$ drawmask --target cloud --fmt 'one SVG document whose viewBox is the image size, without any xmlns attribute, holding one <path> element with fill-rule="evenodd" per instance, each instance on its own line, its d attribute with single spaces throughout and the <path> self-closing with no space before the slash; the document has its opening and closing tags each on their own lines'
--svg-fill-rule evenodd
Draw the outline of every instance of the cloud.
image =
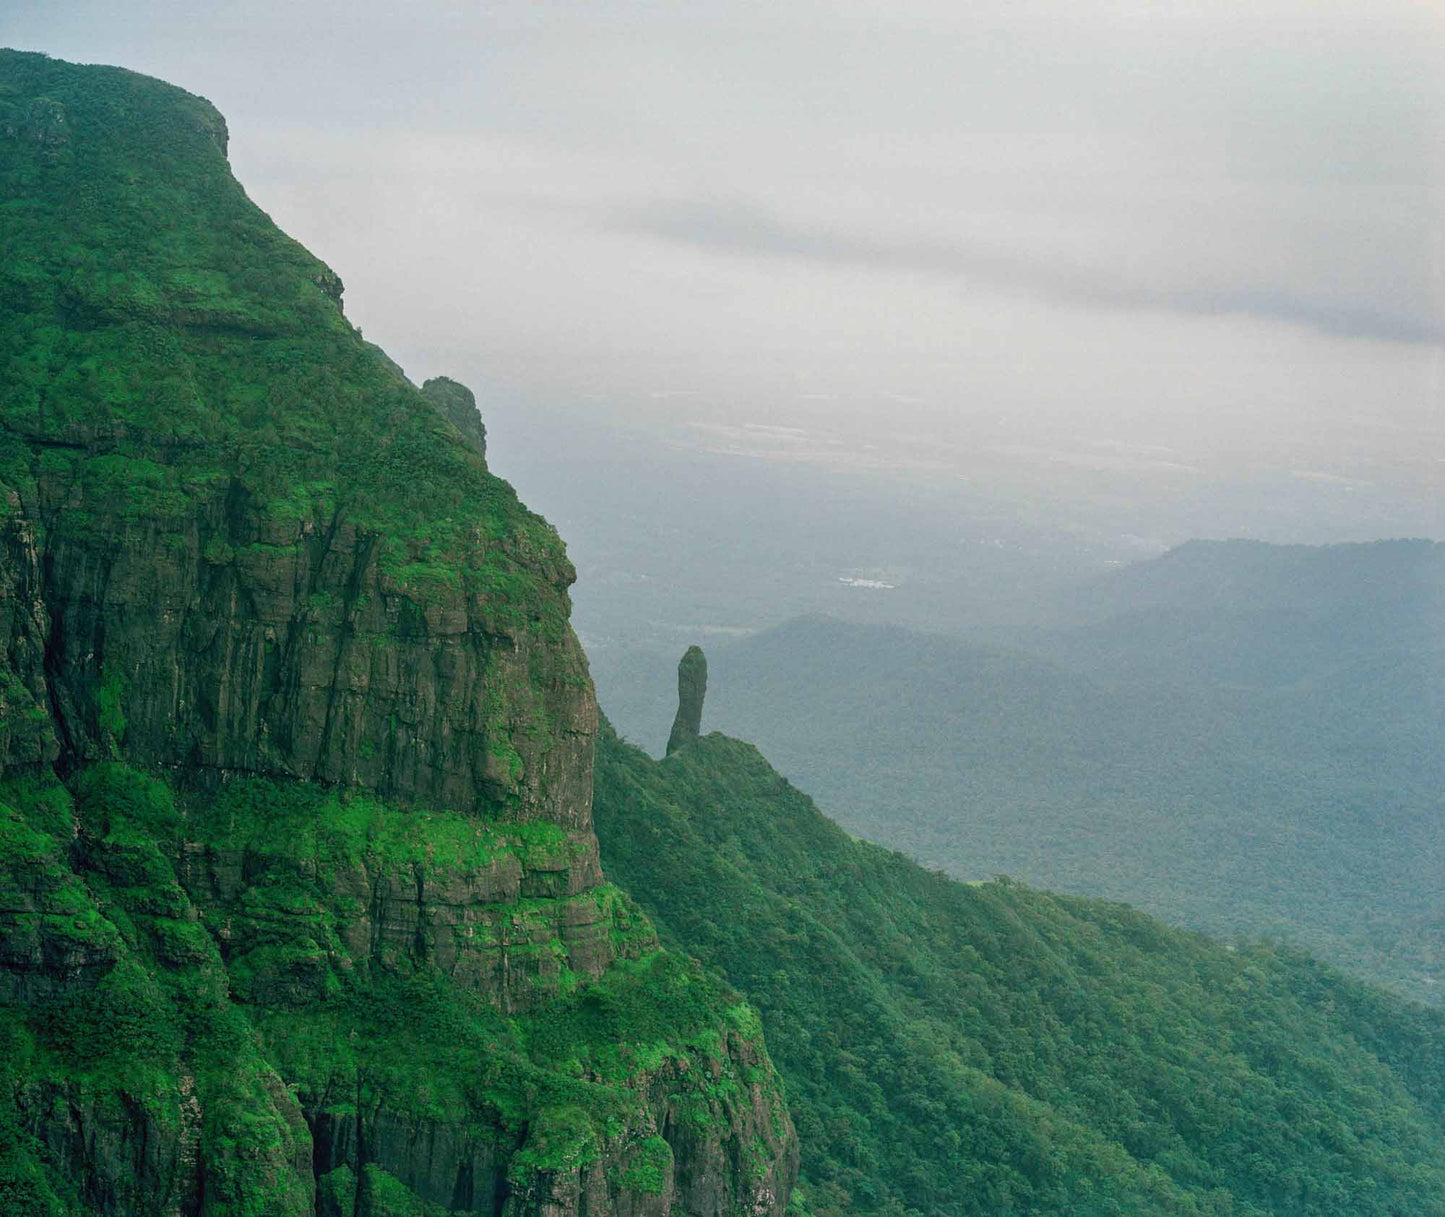
<svg viewBox="0 0 1445 1217">
<path fill-rule="evenodd" d="M 179 0 L 9 0 L 4 38 L 70 59 L 124 63 L 209 96 L 229 117 L 234 168 L 260 206 L 345 275 L 349 314 L 419 378 L 442 371 L 490 388 L 500 454 L 507 408 L 581 401 L 577 417 L 743 426 L 750 418 L 838 434 L 860 454 L 948 456 L 979 478 L 1008 463 L 1000 445 L 1080 452 L 1102 437 L 1175 449 L 1178 461 L 1247 479 L 1262 463 L 1399 487 L 1438 510 L 1445 372 L 1445 9 L 1415 0 L 970 0 L 792 0 L 774 5 L 597 0 L 584 4 L 248 0 L 240 6 L 200 6 Z"/>
<path fill-rule="evenodd" d="M 639 204 L 605 212 L 603 226 L 724 254 L 788 259 L 954 279 L 962 283 L 1037 294 L 1072 305 L 1214 317 L 1234 315 L 1303 326 L 1328 335 L 1407 343 L 1438 343 L 1445 339 L 1445 327 L 1438 317 L 1413 315 L 1372 305 L 1316 299 L 1278 287 L 1174 285 L 1153 286 L 1097 266 L 1088 267 L 965 240 L 893 239 L 796 223 L 749 203 L 687 199 Z"/>
</svg>

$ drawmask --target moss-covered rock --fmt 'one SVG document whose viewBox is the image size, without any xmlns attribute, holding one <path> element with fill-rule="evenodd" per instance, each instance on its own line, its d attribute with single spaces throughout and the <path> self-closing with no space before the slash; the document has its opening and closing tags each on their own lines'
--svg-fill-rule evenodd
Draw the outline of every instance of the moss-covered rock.
<svg viewBox="0 0 1445 1217">
<path fill-rule="evenodd" d="M 452 381 L 417 389 L 344 319 L 338 276 L 276 229 L 230 176 L 224 120 L 204 100 L 135 74 L 0 51 L 0 1212 L 249 1217 L 668 1212 L 683 1180 L 708 1172 L 688 1211 L 781 1213 L 796 1151 L 776 1079 L 756 1043 L 737 1039 L 736 996 L 682 958 L 660 952 L 646 918 L 601 875 L 590 815 L 596 709 L 585 660 L 567 621 L 572 570 L 557 534 L 487 470 L 474 400 Z M 705 1137 L 668 1122 L 679 1103 L 712 1113 Z M 772 1147 L 771 1184 L 741 1166 L 759 1143 Z M 656 1182 L 659 1138 L 673 1156 L 672 1181 Z"/>
<path fill-rule="evenodd" d="M 465 386 L 445 376 L 427 379 L 422 386 L 422 392 L 434 405 L 476 448 L 481 455 L 486 456 L 486 431 L 473 393 Z"/>
<path fill-rule="evenodd" d="M 473 426 L 465 437 L 450 421 L 457 392 L 443 392 L 445 409 L 407 383 L 343 318 L 337 276 L 273 226 L 233 180 L 224 156 L 224 123 L 205 101 L 135 74 L 7 52 L 0 67 L 7 105 L 44 97 L 65 110 L 66 157 L 45 159 L 46 143 L 0 123 L 0 197 L 5 203 L 0 291 L 0 590 L 4 590 L 1 766 L 77 765 L 118 754 L 148 764 L 296 777 L 375 790 L 389 798 L 588 828 L 587 788 L 595 716 L 584 659 L 566 622 L 572 569 L 556 534 L 486 470 Z"/>
</svg>

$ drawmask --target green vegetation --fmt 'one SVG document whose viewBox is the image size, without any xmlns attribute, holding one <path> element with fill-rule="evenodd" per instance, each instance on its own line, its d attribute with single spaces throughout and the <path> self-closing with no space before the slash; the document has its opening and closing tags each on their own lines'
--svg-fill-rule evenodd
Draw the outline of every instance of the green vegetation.
<svg viewBox="0 0 1445 1217">
<path fill-rule="evenodd" d="M 181 516 L 216 478 L 244 468 L 247 490 L 272 502 L 281 515 L 330 518 L 340 507 L 357 523 L 386 531 L 394 568 L 422 580 L 429 561 L 451 576 L 471 529 L 493 539 L 521 528 L 543 541 L 544 525 L 524 510 L 504 483 L 484 477 L 481 457 L 345 320 L 338 305 L 342 286 L 332 271 L 280 231 L 244 196 L 225 163 L 225 121 L 208 103 L 155 80 L 114 68 L 79 67 L 32 54 L 4 52 L 0 128 L 12 131 L 0 172 L 0 198 L 6 200 L 0 292 L 6 302 L 0 349 L 7 368 L 4 425 L 16 434 L 82 438 L 98 428 L 116 437 L 114 452 L 83 463 L 84 499 L 124 496 L 132 520 Z M 55 117 L 53 144 L 42 140 L 37 105 Z M 29 482 L 21 457 L 18 484 Z"/>
<path fill-rule="evenodd" d="M 754 741 L 783 773 L 815 797 L 849 831 L 967 880 L 1007 874 L 1048 889 L 1124 900 L 1172 922 L 1220 936 L 1268 936 L 1299 946 L 1361 977 L 1432 1004 L 1445 998 L 1445 756 L 1440 730 L 1445 671 L 1440 629 L 1445 547 L 1403 542 L 1319 549 L 1230 545 L 1185 547 L 1145 588 L 1107 600 L 1108 620 L 1071 632 L 1021 638 L 1010 651 L 892 627 L 804 618 L 709 654 L 708 726 Z M 672 669 L 665 660 L 634 680 L 658 694 L 647 734 L 640 701 L 616 724 L 624 735 L 660 748 L 668 722 Z M 1170 570 L 1189 611 L 1154 585 Z M 1249 557 L 1272 574 L 1249 577 Z"/>
<path fill-rule="evenodd" d="M 489 634 L 535 638 L 548 658 L 533 685 L 514 680 L 494 691 L 509 721 L 527 722 L 542 689 L 585 685 L 585 666 L 568 629 L 570 568 L 555 530 L 520 504 L 510 485 L 489 475 L 481 450 L 345 320 L 337 275 L 278 229 L 245 195 L 225 160 L 225 120 L 203 99 L 123 69 L 75 65 L 5 49 L 0 59 L 0 516 L 26 521 L 45 550 L 147 557 L 157 594 L 197 594 L 182 572 L 199 558 L 218 581 L 232 568 L 264 576 L 292 560 L 308 570 L 327 538 L 347 537 L 369 573 L 367 585 L 299 588 L 297 614 L 317 623 L 359 612 L 372 585 L 400 603 L 371 621 L 389 637 L 416 638 L 437 625 L 427 614 L 443 603 Z M 67 675 L 112 749 L 139 721 L 125 701 L 137 663 L 124 631 L 115 630 Z M 28 709 L 31 695 L 0 658 L 0 704 Z"/>
<path fill-rule="evenodd" d="M 627 1166 L 617 1172 L 617 1185 L 646 1194 L 660 1194 L 665 1191 L 673 1170 L 673 1157 L 671 1149 L 662 1137 L 652 1136 L 641 1142 Z"/>
<path fill-rule="evenodd" d="M 1122 905 L 1049 895 L 1006 880 L 964 885 L 843 833 L 746 744 L 711 734 L 658 763 L 603 729 L 596 773 L 596 818 L 609 873 L 637 897 L 669 944 L 693 953 L 745 992 L 760 1013 L 802 1143 L 804 1193 L 818 1214 L 1177 1214 L 1312 1217 L 1445 1214 L 1445 1017 L 1362 986 L 1294 952 L 1258 943 L 1228 947 L 1167 927 Z"/>
<path fill-rule="evenodd" d="M 586 818 L 592 696 L 584 659 L 567 622 L 572 572 L 557 534 L 485 468 L 483 425 L 468 391 L 447 381 L 433 402 L 343 318 L 340 279 L 268 221 L 230 176 L 224 121 L 206 101 L 136 74 L 0 50 L 0 650 L 0 1211 L 23 1214 L 194 1212 L 206 1217 L 297 1217 L 320 1210 L 327 1217 L 433 1217 L 455 1207 L 536 1211 L 555 1187 L 653 1188 L 660 1168 L 651 1144 L 675 1107 L 708 1133 L 687 1143 L 721 1193 L 747 1204 L 761 1142 L 785 1192 L 791 1127 L 755 1129 L 753 1111 L 782 1111 L 775 1080 L 735 992 L 685 958 L 660 951 L 647 920 L 619 889 L 601 883 Z"/>
<path fill-rule="evenodd" d="M 671 1179 L 654 1142 L 672 1129 L 678 1172 L 696 1171 L 727 1207 L 781 1207 L 794 1145 L 774 1076 L 737 993 L 684 957 L 660 951 L 648 921 L 620 890 L 601 882 L 587 819 L 593 692 L 567 619 L 572 572 L 557 534 L 485 468 L 483 425 L 467 390 L 448 382 L 434 403 L 344 320 L 338 277 L 270 223 L 230 176 L 224 121 L 206 101 L 132 73 L 0 50 L 0 815 L 0 1209 L 8 1214 L 191 1213 L 206 1217 L 439 1217 L 450 1210 L 536 1212 L 570 1186 L 623 1206 Z"/>
<path fill-rule="evenodd" d="M 213 794 L 177 792 L 162 779 L 110 761 L 79 771 L 72 794 L 56 782 L 14 781 L 0 790 L 0 843 L 5 881 L 30 894 L 36 911 L 4 914 L 0 938 L 10 952 L 29 941 L 40 956 L 33 975 L 55 986 L 0 1005 L 5 1085 L 0 1091 L 0 1192 L 7 1213 L 78 1214 L 86 1209 L 53 1152 L 31 1132 L 47 1103 L 78 1104 L 120 1128 L 132 1107 L 181 1136 L 200 1108 L 199 1153 L 206 1170 L 207 1213 L 244 1215 L 310 1211 L 292 1162 L 310 1159 L 312 1130 L 378 1115 L 412 1128 L 448 1126 L 459 1136 L 494 1146 L 511 1187 L 525 1191 L 539 1176 L 617 1159 L 615 1186 L 656 1192 L 673 1158 L 651 1126 L 641 1079 L 665 1074 L 671 1097 L 714 1135 L 729 1136 L 731 1109 L 756 1084 L 772 1083 L 727 1048 L 728 1035 L 756 1033 L 756 1016 L 724 983 L 684 957 L 656 950 L 645 922 L 616 888 L 604 886 L 579 897 L 605 916 L 604 933 L 628 950 L 593 983 L 568 985 L 567 899 L 520 899 L 515 876 L 533 866 L 566 866 L 577 848 L 552 824 L 495 828 L 456 813 L 409 811 L 300 784 L 237 779 Z M 359 874 L 380 891 L 470 883 L 480 904 L 446 951 L 437 944 L 444 916 L 425 917 L 386 950 L 355 934 L 358 919 L 387 917 L 357 884 Z M 359 1191 L 353 1166 L 341 1161 L 321 1181 L 322 1196 L 363 1198 L 361 1214 L 442 1213 L 378 1163 L 363 1162 Z M 159 1185 L 139 1160 L 113 1167 L 136 1212 Z M 486 957 L 502 961 L 511 981 L 487 982 Z M 475 982 L 457 957 L 476 951 Z M 490 904 L 481 879 L 502 876 Z M 70 974 L 43 965 L 65 952 Z"/>
<path fill-rule="evenodd" d="M 480 421 L 461 411 L 466 437 L 343 319 L 337 276 L 273 227 L 229 175 L 222 118 L 204 101 L 131 73 L 0 51 L 0 577 L 12 603 L 0 663 L 0 988 L 0 1210 L 29 1217 L 177 1211 L 227 1217 L 442 1217 L 457 1206 L 557 1212 L 554 1190 L 646 1212 L 670 1191 L 710 1191 L 716 1212 L 781 1209 L 795 1143 L 762 1033 L 783 1059 L 809 1154 L 795 1213 L 1345 1216 L 1445 1212 L 1442 1018 L 1373 993 L 1290 953 L 1256 945 L 1229 951 L 1115 906 L 1051 897 L 1008 882 L 964 887 L 841 833 L 745 745 L 706 736 L 659 765 L 604 732 L 597 770 L 598 817 L 614 865 L 686 954 L 660 950 L 644 909 L 598 875 L 586 827 L 588 674 L 567 623 L 569 568 L 555 533 L 485 469 Z M 316 740 L 335 764 L 327 784 L 289 781 Z M 428 672 L 377 709 L 367 698 L 409 664 Z M 390 767 L 419 773 L 405 800 L 379 796 Z M 434 742 L 406 733 L 421 703 L 439 704 Z M 312 696 L 308 713 L 268 719 L 256 708 Z M 340 535 L 355 578 L 332 574 Z M 322 655 L 327 630 L 360 643 Z"/>
<path fill-rule="evenodd" d="M 28 876 L 37 911 L 9 913 L 4 936 L 9 944 L 29 943 L 36 957 L 28 972 L 38 987 L 20 1000 L 0 1003 L 5 1038 L 22 1047 L 11 1084 L 0 1097 L 0 1122 L 27 1130 L 0 1172 L 0 1196 L 11 1196 L 17 1213 L 67 1214 L 88 1211 L 97 1189 L 113 1191 L 124 1211 L 145 1211 L 155 1192 L 154 1164 L 119 1150 L 87 1184 L 56 1169 L 53 1150 L 35 1137 L 36 1109 L 77 1107 L 97 1136 L 119 1135 L 140 1110 L 160 1135 L 195 1136 L 207 1166 L 214 1213 L 240 1216 L 290 1210 L 303 1202 L 306 1190 L 283 1164 L 297 1150 L 295 1131 L 282 1117 L 269 1090 L 276 1079 L 243 1015 L 229 1002 L 217 944 L 193 923 L 194 913 L 164 850 L 181 819 L 165 785 L 113 763 L 83 773 L 72 810 L 64 789 L 55 784 L 11 783 L 0 794 L 0 812 L 14 831 L 28 832 L 27 850 L 38 863 Z M 202 1127 L 194 1128 L 196 1104 L 207 1114 Z"/>
<path fill-rule="evenodd" d="M 104 673 L 98 690 L 99 724 L 102 734 L 110 739 L 112 750 L 116 750 L 125 730 L 126 722 L 122 706 L 122 679 L 118 671 L 109 670 Z"/>
</svg>

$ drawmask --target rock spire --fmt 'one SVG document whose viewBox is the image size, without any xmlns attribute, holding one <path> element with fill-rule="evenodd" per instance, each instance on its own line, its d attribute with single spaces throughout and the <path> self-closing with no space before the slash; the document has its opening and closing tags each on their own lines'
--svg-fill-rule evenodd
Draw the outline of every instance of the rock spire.
<svg viewBox="0 0 1445 1217">
<path fill-rule="evenodd" d="M 678 665 L 678 708 L 666 749 L 668 755 L 699 736 L 707 681 L 707 663 L 701 647 L 694 645 L 688 648 Z"/>
</svg>

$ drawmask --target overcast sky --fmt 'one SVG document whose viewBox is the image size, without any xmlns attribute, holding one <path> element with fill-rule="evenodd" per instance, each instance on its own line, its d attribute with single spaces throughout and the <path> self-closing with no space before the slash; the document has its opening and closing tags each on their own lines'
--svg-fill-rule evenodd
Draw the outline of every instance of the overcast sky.
<svg viewBox="0 0 1445 1217">
<path fill-rule="evenodd" d="M 254 199 L 343 275 L 348 314 L 419 379 L 443 371 L 520 400 L 570 403 L 604 418 L 691 427 L 699 443 L 812 460 L 820 445 L 906 464 L 923 456 L 975 476 L 991 462 L 1058 463 L 1187 478 L 1243 472 L 1429 495 L 1445 480 L 1445 6 L 1424 0 L 1200 0 L 1184 3 L 875 0 L 653 3 L 164 2 L 5 0 L 0 41 L 70 59 L 128 65 L 210 97 L 230 121 L 232 165 Z"/>
</svg>

